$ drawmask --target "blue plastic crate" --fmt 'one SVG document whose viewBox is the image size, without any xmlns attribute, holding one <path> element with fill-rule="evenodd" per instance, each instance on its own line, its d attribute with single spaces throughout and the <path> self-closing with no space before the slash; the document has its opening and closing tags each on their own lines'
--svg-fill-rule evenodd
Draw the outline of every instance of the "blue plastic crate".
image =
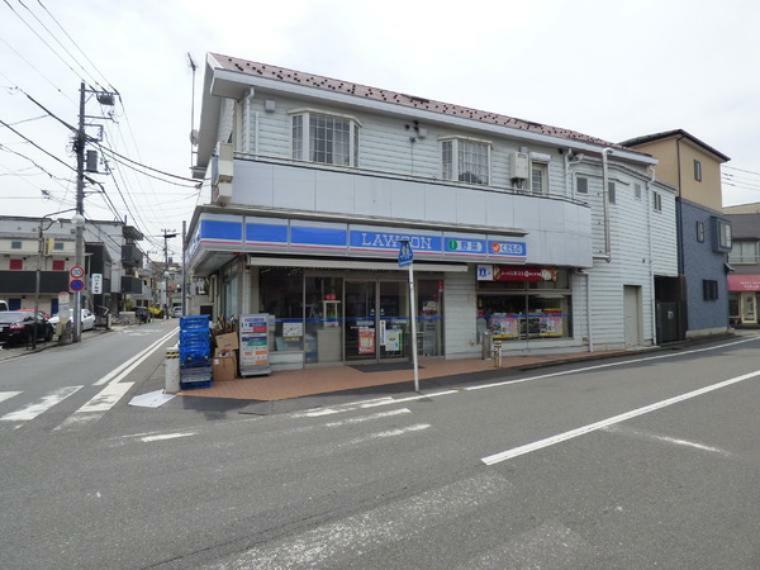
<svg viewBox="0 0 760 570">
<path fill-rule="evenodd" d="M 180 382 L 180 388 L 183 390 L 210 388 L 212 384 L 212 380 L 205 380 L 207 381 L 189 382 Z"/>
</svg>

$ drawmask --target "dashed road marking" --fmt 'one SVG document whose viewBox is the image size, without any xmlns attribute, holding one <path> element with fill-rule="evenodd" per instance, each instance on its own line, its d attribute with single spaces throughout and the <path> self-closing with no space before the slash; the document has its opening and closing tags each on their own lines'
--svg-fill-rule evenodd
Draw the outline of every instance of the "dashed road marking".
<svg viewBox="0 0 760 570">
<path fill-rule="evenodd" d="M 31 403 L 13 412 L 8 413 L 0 417 L 0 421 L 28 421 L 32 420 L 80 390 L 83 386 L 69 386 L 60 388 L 49 393 L 44 396 L 39 400 Z"/>
</svg>

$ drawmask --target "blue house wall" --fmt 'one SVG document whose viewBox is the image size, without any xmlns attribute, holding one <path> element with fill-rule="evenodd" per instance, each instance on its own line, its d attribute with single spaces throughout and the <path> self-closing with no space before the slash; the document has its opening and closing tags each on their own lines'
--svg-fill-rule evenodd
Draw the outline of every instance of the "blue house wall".
<svg viewBox="0 0 760 570">
<path fill-rule="evenodd" d="M 717 238 L 714 234 L 716 230 L 714 219 L 728 220 L 716 212 L 680 198 L 681 217 L 680 215 L 682 245 L 683 269 L 686 281 L 687 336 L 715 333 L 720 329 L 726 329 L 728 325 L 728 297 L 726 272 L 727 252 L 716 251 Z M 704 300 L 703 287 L 703 280 L 713 280 L 718 282 L 718 300 L 708 301 Z M 698 222 L 702 222 L 704 229 L 704 240 L 700 242 L 698 238 Z"/>
</svg>

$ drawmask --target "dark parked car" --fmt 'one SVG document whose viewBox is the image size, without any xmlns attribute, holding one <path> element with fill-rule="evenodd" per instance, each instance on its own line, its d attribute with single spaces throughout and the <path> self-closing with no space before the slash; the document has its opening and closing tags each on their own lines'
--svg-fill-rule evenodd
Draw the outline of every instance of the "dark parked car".
<svg viewBox="0 0 760 570">
<path fill-rule="evenodd" d="M 0 345 L 6 344 L 8 345 L 26 343 L 31 343 L 34 332 L 34 327 L 37 326 L 37 339 L 40 341 L 49 341 L 52 339 L 54 332 L 53 326 L 39 313 L 36 318 L 32 312 L 24 311 L 2 311 L 0 314 Z"/>
</svg>

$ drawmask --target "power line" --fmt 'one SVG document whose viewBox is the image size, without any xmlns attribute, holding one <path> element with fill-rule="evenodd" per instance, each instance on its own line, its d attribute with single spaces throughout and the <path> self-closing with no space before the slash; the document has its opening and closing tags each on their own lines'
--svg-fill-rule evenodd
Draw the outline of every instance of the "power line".
<svg viewBox="0 0 760 570">
<path fill-rule="evenodd" d="M 74 74 L 78 77 L 80 77 L 80 75 L 68 62 L 64 60 L 58 52 L 22 17 L 13 7 L 8 0 L 2 0 L 8 7 L 41 42 Z"/>
<path fill-rule="evenodd" d="M 85 74 L 97 85 L 104 90 L 106 89 L 94 78 L 92 74 L 88 72 L 71 52 L 63 44 L 58 38 L 22 0 L 16 0 L 22 7 L 28 11 L 35 20 L 53 39 Z"/>
<path fill-rule="evenodd" d="M 8 124 L 12 125 L 10 126 L 15 126 L 21 124 L 38 120 L 44 118 L 48 118 L 48 115 L 38 115 L 40 116 L 36 116 L 25 119 L 19 120 Z"/>
<path fill-rule="evenodd" d="M 198 180 L 174 174 L 150 166 L 128 157 L 102 145 L 98 145 L 104 150 L 121 159 L 156 173 L 166 176 L 193 183 L 193 187 L 197 186 Z"/>
<path fill-rule="evenodd" d="M 49 176 L 51 179 L 60 180 L 67 180 L 56 176 L 40 165 L 33 159 L 23 153 L 16 151 L 1 143 L 0 144 L 0 149 L 18 156 L 30 162 L 38 169 Z"/>
<path fill-rule="evenodd" d="M 67 99 L 72 102 L 75 101 L 60 88 L 54 83 L 44 74 L 9 43 L 4 39 L 0 37 L 0 41 L 1 41 L 11 50 L 23 61 L 25 62 L 28 67 L 34 70 L 38 74 L 60 94 Z M 3 74 L 6 78 L 8 77 Z"/>
<path fill-rule="evenodd" d="M 11 125 L 0 119 L 0 125 L 4 126 L 21 138 L 31 144 L 36 148 L 48 156 L 52 158 L 58 162 L 62 164 L 67 168 L 76 172 L 76 169 L 55 155 L 45 149 L 32 140 L 27 137 L 11 126 Z"/>
<path fill-rule="evenodd" d="M 741 172 L 749 174 L 756 176 L 760 176 L 760 172 L 736 167 L 728 166 L 723 166 L 723 168 L 724 168 Z"/>
<path fill-rule="evenodd" d="M 111 84 L 109 80 L 105 76 L 89 57 L 87 54 L 67 31 L 55 16 L 51 12 L 41 0 L 37 0 L 38 3 L 64 34 L 83 56 L 92 67 L 101 77 L 112 91 L 117 91 Z"/>
</svg>

